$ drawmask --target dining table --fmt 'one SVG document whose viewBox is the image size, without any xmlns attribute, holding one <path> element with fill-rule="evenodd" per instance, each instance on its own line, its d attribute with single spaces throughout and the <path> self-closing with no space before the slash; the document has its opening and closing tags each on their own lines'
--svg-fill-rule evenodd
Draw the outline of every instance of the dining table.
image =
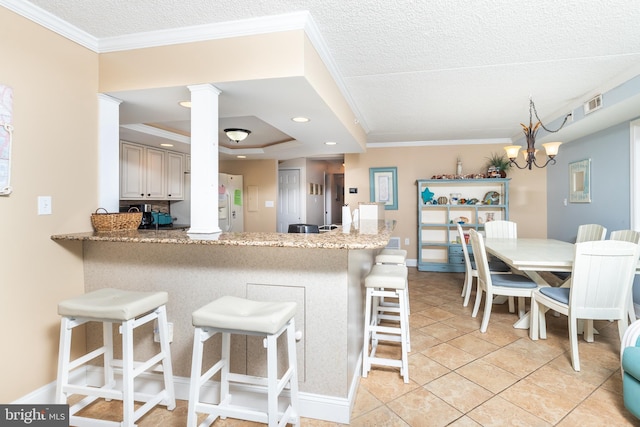
<svg viewBox="0 0 640 427">
<path fill-rule="evenodd" d="M 531 238 L 485 238 L 485 248 L 488 253 L 503 261 L 512 268 L 525 274 L 540 286 L 556 286 L 560 283 L 552 283 L 543 277 L 539 272 L 571 272 L 574 258 L 574 244 L 567 242 L 553 239 Z M 514 324 L 514 328 L 521 329 L 529 329 L 530 316 L 528 312 Z M 566 280 L 561 286 L 568 285 Z"/>
<path fill-rule="evenodd" d="M 543 277 L 539 272 L 571 272 L 574 258 L 575 244 L 553 239 L 529 238 L 485 238 L 485 248 L 488 253 L 500 259 L 516 270 L 520 271 L 529 277 L 540 286 L 570 286 L 570 280 L 550 282 Z M 514 324 L 514 328 L 523 329 L 529 329 L 530 316 L 528 312 Z M 630 321 L 636 320 L 630 288 L 629 303 L 629 315 Z M 640 274 L 640 260 L 636 269 L 636 274 Z"/>
</svg>

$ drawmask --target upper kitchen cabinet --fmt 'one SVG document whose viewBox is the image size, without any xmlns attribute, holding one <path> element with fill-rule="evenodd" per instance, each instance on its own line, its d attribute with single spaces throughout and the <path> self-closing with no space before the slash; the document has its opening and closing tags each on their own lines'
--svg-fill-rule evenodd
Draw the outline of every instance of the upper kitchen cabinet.
<svg viewBox="0 0 640 427">
<path fill-rule="evenodd" d="M 172 152 L 167 151 L 166 173 L 167 183 L 167 200 L 184 200 L 184 155 L 180 153 Z"/>
<path fill-rule="evenodd" d="M 183 179 L 184 155 L 131 143 L 122 142 L 120 152 L 120 198 L 124 200 L 138 200 L 142 199 L 155 200 L 182 200 L 184 196 L 184 183 Z"/>
</svg>

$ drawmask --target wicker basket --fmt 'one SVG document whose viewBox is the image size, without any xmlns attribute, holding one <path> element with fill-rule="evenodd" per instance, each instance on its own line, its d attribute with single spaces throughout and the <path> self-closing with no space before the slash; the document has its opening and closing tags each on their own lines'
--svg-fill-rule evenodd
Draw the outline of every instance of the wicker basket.
<svg viewBox="0 0 640 427">
<path fill-rule="evenodd" d="M 137 210 L 124 213 L 109 213 L 105 208 L 98 208 L 95 213 L 91 213 L 91 221 L 94 228 L 97 232 L 113 231 L 134 230 L 138 228 L 142 219 L 142 212 L 138 212 L 137 208 L 131 208 Z M 103 212 L 98 212 L 102 210 Z"/>
</svg>

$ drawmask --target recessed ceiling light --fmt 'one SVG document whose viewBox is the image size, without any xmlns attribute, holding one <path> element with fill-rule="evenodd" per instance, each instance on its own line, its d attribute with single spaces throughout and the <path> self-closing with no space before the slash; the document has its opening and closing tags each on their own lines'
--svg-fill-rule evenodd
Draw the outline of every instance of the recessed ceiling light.
<svg viewBox="0 0 640 427">
<path fill-rule="evenodd" d="M 241 159 L 245 159 L 247 157 L 244 155 L 237 155 L 237 158 Z"/>
<path fill-rule="evenodd" d="M 329 141 L 325 142 L 325 145 L 337 145 L 337 142 L 332 141 Z"/>
<path fill-rule="evenodd" d="M 306 123 L 310 121 L 310 119 L 306 117 L 293 117 L 291 120 L 297 123 Z"/>
<path fill-rule="evenodd" d="M 191 101 L 180 101 L 179 104 L 181 106 L 187 108 L 191 108 Z"/>
<path fill-rule="evenodd" d="M 170 143 L 161 143 L 160 145 L 164 147 L 173 147 L 174 145 Z"/>
</svg>

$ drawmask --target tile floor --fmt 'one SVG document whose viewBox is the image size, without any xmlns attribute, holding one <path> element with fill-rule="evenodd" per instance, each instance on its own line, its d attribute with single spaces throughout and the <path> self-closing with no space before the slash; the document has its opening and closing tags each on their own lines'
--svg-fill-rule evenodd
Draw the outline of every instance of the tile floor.
<svg viewBox="0 0 640 427">
<path fill-rule="evenodd" d="M 374 368 L 368 377 L 361 379 L 350 426 L 576 426 L 629 426 L 640 425 L 622 406 L 622 387 L 619 366 L 619 341 L 616 323 L 595 322 L 599 332 L 593 344 L 580 340 L 581 373 L 573 371 L 570 362 L 566 317 L 547 316 L 548 339 L 534 342 L 529 339 L 526 331 L 511 328 L 517 315 L 508 313 L 506 304 L 493 306 L 490 324 L 486 335 L 478 332 L 480 320 L 471 317 L 471 306 L 464 308 L 460 296 L 463 274 L 420 272 L 410 267 L 411 336 L 410 383 L 404 384 L 396 369 Z M 159 406 L 139 421 L 139 427 L 184 426 L 186 422 L 186 401 L 180 401 L 173 413 Z M 116 402 L 101 402 L 86 410 L 102 418 L 119 419 L 120 409 Z M 254 426 L 258 424 L 229 419 L 216 421 L 213 426 Z M 337 424 L 302 418 L 301 426 L 323 427 Z"/>
</svg>

